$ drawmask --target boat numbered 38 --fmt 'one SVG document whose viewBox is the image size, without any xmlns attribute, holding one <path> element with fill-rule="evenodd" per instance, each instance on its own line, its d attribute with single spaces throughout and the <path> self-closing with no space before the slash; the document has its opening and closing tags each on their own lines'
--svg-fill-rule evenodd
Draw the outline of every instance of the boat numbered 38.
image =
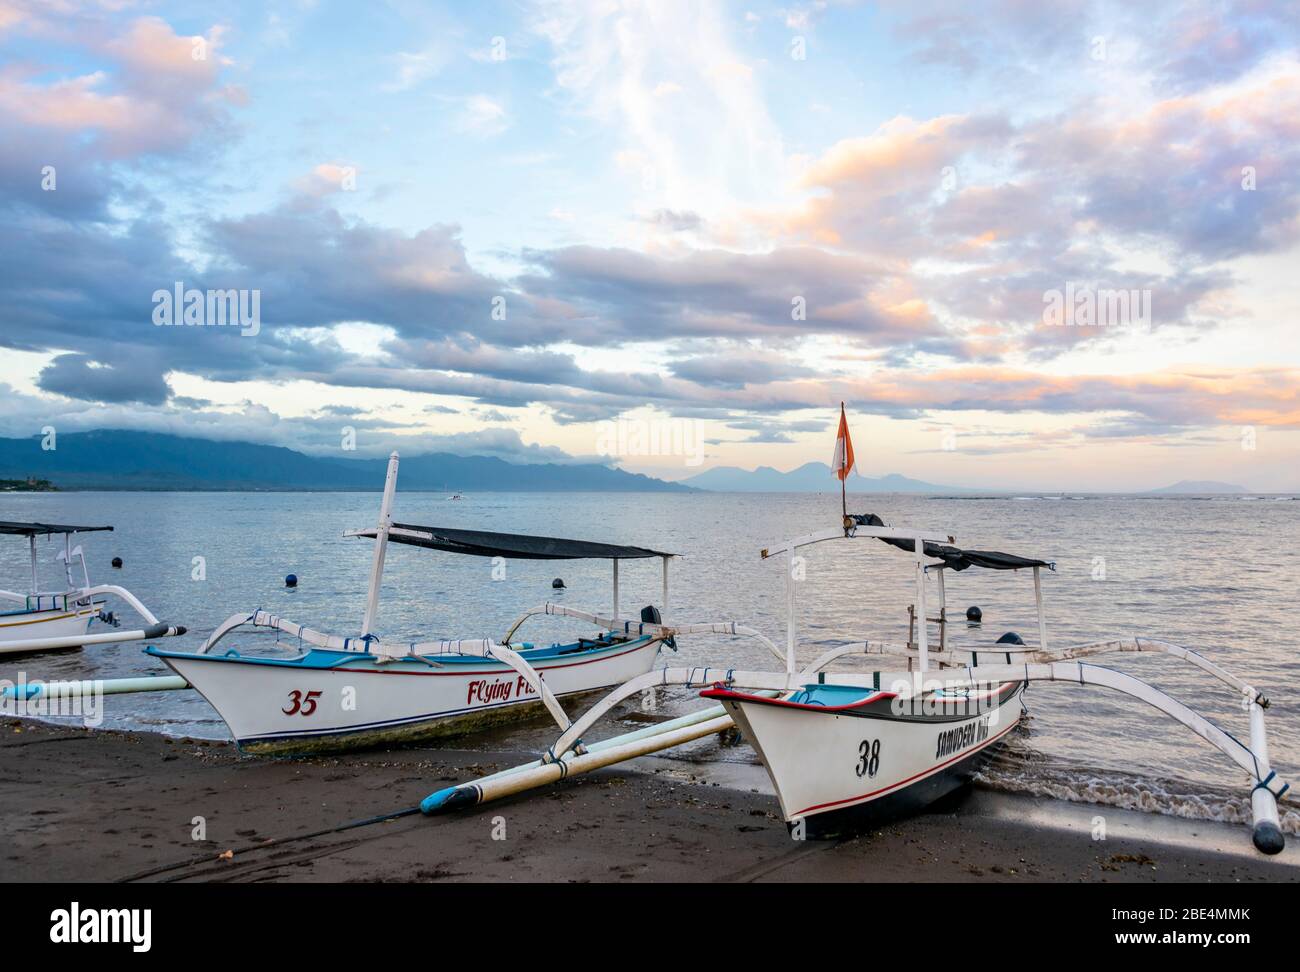
<svg viewBox="0 0 1300 972">
<path fill-rule="evenodd" d="M 797 837 L 833 836 L 916 811 L 964 785 L 1022 720 L 1024 687 L 1035 680 L 1114 690 L 1164 713 L 1227 756 L 1242 771 L 1250 788 L 1254 845 L 1262 852 L 1275 855 L 1285 847 L 1276 801 L 1290 789 L 1271 768 L 1264 714 L 1270 703 L 1265 694 L 1194 650 L 1162 641 L 1129 636 L 1060 648 L 1049 647 L 1043 595 L 1043 572 L 1056 569 L 1049 561 L 995 551 L 960 548 L 949 531 L 891 526 L 874 514 L 850 515 L 843 495 L 840 524 L 765 548 L 759 556 L 785 566 L 787 628 L 785 653 L 763 640 L 784 663 L 784 671 L 740 671 L 730 668 L 659 668 L 618 687 L 571 723 L 537 761 L 429 794 L 420 806 L 427 815 L 472 806 L 737 726 L 768 772 L 787 825 Z M 803 667 L 798 663 L 796 619 L 797 560 L 817 544 L 878 541 L 910 554 L 915 586 L 907 643 L 858 642 L 832 647 Z M 1037 644 L 1008 633 L 993 643 L 949 643 L 945 575 L 970 569 L 1032 574 L 1037 618 Z M 1194 666 L 1237 693 L 1249 718 L 1248 744 L 1152 686 L 1124 672 L 1079 661 L 1087 656 L 1151 651 Z M 582 735 L 620 702 L 648 688 L 662 685 L 698 686 L 717 705 L 586 748 Z M 833 467 L 843 481 L 854 460 L 843 411 Z M 855 656 L 874 666 L 867 672 L 840 673 L 826 670 L 836 661 Z M 938 626 L 938 645 L 929 637 L 932 625 Z"/>
</svg>

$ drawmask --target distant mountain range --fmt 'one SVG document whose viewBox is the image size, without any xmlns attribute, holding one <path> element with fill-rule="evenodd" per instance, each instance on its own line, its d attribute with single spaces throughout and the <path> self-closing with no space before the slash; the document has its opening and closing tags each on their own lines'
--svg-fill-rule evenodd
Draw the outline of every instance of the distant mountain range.
<svg viewBox="0 0 1300 972">
<path fill-rule="evenodd" d="M 681 481 L 686 485 L 705 490 L 743 492 L 839 492 L 839 483 L 832 473 L 829 465 L 813 461 L 785 473 L 765 465 L 749 471 L 735 467 L 717 467 Z M 860 476 L 854 472 L 847 481 L 848 491 L 858 493 L 896 492 L 901 493 L 959 493 L 976 492 L 967 488 L 938 485 L 913 479 L 894 473 L 876 478 Z"/>
<path fill-rule="evenodd" d="M 705 490 L 737 492 L 838 492 L 839 486 L 828 464 L 813 461 L 785 472 L 764 465 L 751 470 L 734 467 L 717 467 L 680 481 L 686 485 Z M 850 493 L 906 493 L 952 495 L 1022 493 L 1028 495 L 1054 494 L 1061 491 L 1024 490 L 1012 487 L 980 488 L 934 484 L 893 473 L 876 478 L 860 476 L 854 472 L 846 482 Z M 1213 481 L 1194 481 L 1186 480 L 1158 489 L 1125 495 L 1243 494 L 1252 492 L 1243 486 Z"/>
<path fill-rule="evenodd" d="M 384 484 L 386 458 L 313 457 L 287 448 L 243 442 L 226 442 L 155 433 L 118 430 L 58 434 L 55 450 L 41 450 L 41 438 L 0 439 L 0 479 L 49 479 L 60 489 L 163 490 L 378 491 Z M 399 490 L 524 491 L 688 491 L 688 487 L 597 464 L 516 464 L 492 457 L 431 453 L 401 457 Z"/>
<path fill-rule="evenodd" d="M 383 487 L 386 459 L 311 456 L 287 448 L 244 442 L 227 442 L 158 433 L 118 430 L 59 434 L 56 450 L 41 450 L 41 437 L 0 439 L 0 480 L 49 480 L 58 489 L 175 490 L 367 491 Z M 673 483 L 599 464 L 513 463 L 494 457 L 428 453 L 402 456 L 399 488 L 406 490 L 512 491 L 523 492 L 606 491 L 837 492 L 838 484 L 827 464 L 813 461 L 785 472 L 764 465 L 753 470 L 720 466 Z M 929 483 L 893 473 L 876 478 L 850 475 L 847 490 L 854 493 L 901 493 L 949 495 L 1007 493 L 1012 489 L 978 489 Z M 1246 494 L 1246 487 L 1214 481 L 1183 481 L 1138 495 Z"/>
<path fill-rule="evenodd" d="M 1252 492 L 1243 486 L 1215 481 L 1184 480 L 1168 486 L 1148 491 L 1146 495 L 1153 494 L 1238 494 Z"/>
</svg>

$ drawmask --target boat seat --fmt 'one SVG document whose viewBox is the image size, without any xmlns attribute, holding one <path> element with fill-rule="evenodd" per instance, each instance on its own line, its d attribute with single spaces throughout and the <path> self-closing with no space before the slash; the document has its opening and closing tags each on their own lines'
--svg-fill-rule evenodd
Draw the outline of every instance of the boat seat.
<svg viewBox="0 0 1300 972">
<path fill-rule="evenodd" d="M 36 594 L 27 596 L 25 612 L 13 612 L 20 613 L 68 609 L 68 594 Z"/>
</svg>

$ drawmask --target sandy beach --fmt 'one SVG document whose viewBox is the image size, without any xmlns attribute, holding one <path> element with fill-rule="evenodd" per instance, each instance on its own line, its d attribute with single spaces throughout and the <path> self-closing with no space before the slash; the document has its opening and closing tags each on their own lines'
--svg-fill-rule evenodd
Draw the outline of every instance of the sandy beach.
<svg viewBox="0 0 1300 972">
<path fill-rule="evenodd" d="M 4 881 L 463 882 L 744 882 L 749 881 L 1248 882 L 1300 880 L 1300 848 L 1293 839 L 1281 856 L 1268 860 L 1252 852 L 1247 828 L 975 791 L 955 805 L 843 842 L 793 842 L 778 817 L 774 799 L 758 787 L 692 783 L 689 770 L 665 760 L 643 759 L 630 771 L 599 773 L 461 814 L 433 819 L 417 815 L 337 831 L 340 825 L 414 806 L 437 787 L 525 761 L 529 753 L 404 749 L 299 761 L 243 759 L 230 744 L 177 740 L 154 734 L 83 730 L 5 719 L 0 725 L 0 831 L 4 835 Z M 1091 828 L 1096 815 L 1104 812 L 1109 837 L 1094 841 Z"/>
</svg>

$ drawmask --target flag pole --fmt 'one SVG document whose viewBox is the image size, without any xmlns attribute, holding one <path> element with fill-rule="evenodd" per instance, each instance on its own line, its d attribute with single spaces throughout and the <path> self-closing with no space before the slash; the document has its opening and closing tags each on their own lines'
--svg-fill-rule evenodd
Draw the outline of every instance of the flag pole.
<svg viewBox="0 0 1300 972">
<path fill-rule="evenodd" d="M 848 515 L 847 514 L 846 484 L 847 475 L 841 478 L 842 502 L 842 514 L 845 527 L 847 528 Z M 844 419 L 845 411 L 845 405 L 842 400 L 841 407 L 842 420 Z"/>
</svg>

